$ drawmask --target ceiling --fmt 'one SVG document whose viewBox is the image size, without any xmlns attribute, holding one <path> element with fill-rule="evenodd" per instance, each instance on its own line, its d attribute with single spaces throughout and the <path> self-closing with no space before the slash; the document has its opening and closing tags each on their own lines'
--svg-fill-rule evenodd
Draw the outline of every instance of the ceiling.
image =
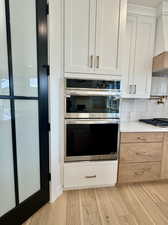
<svg viewBox="0 0 168 225">
<path fill-rule="evenodd" d="M 129 4 L 130 3 L 146 6 L 151 7 L 155 7 L 163 0 L 128 0 Z"/>
</svg>

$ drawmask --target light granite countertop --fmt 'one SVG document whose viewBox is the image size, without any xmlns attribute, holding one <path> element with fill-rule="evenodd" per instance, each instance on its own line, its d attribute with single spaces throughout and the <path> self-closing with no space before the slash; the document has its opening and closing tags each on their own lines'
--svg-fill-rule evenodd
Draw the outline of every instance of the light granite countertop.
<svg viewBox="0 0 168 225">
<path fill-rule="evenodd" d="M 120 132 L 168 132 L 168 127 L 159 127 L 151 125 L 141 122 L 137 122 L 139 121 L 135 122 L 121 122 L 120 125 Z"/>
</svg>

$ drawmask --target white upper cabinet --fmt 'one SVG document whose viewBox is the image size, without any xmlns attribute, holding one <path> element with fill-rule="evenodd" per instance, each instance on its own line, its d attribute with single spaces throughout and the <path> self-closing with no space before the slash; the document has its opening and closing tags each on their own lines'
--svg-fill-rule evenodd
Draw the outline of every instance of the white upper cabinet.
<svg viewBox="0 0 168 225">
<path fill-rule="evenodd" d="M 126 43 L 125 47 L 126 55 L 124 65 L 125 63 L 125 74 L 124 78 L 125 88 L 125 93 L 124 93 L 126 96 L 131 94 L 133 90 L 134 80 L 134 62 L 133 64 L 135 57 L 136 39 L 136 32 L 137 18 L 134 16 L 128 16 L 127 21 L 126 38 Z"/>
<path fill-rule="evenodd" d="M 65 72 L 91 73 L 95 72 L 94 71 L 94 66 L 95 44 L 95 26 L 96 0 L 65 0 L 65 57 Z"/>
<path fill-rule="evenodd" d="M 107 75 L 121 75 L 121 67 L 122 61 L 121 59 L 123 46 L 122 46 L 126 23 L 127 0 L 65 0 L 65 73 L 87 73 Z"/>
<path fill-rule="evenodd" d="M 119 59 L 120 37 L 120 0 L 97 0 L 97 13 L 96 46 L 96 73 L 99 74 L 109 74 L 120 75 Z"/>
<path fill-rule="evenodd" d="M 127 20 L 127 30 L 126 47 L 125 66 L 124 89 L 124 93 L 123 97 L 140 98 L 149 98 L 150 96 L 151 85 L 152 71 L 152 61 L 154 50 L 155 25 L 155 17 L 129 14 Z"/>
<path fill-rule="evenodd" d="M 137 24 L 138 24 L 137 28 L 136 49 L 135 61 L 134 70 L 134 82 L 136 90 L 135 91 L 137 96 L 142 97 L 150 97 L 151 86 L 152 70 L 152 64 L 154 49 L 155 26 L 155 21 L 153 18 L 144 16 L 142 17 L 138 17 L 138 19 Z"/>
</svg>

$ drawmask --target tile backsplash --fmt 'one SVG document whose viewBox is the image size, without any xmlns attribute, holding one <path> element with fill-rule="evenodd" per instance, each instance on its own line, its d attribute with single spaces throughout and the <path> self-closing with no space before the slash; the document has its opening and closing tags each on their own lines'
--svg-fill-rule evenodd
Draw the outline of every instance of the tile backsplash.
<svg viewBox="0 0 168 225">
<path fill-rule="evenodd" d="M 140 119 L 151 118 L 157 118 L 155 117 L 162 118 L 168 118 L 168 100 L 166 100 L 164 104 L 157 104 L 157 100 L 155 99 L 150 100 L 148 99 L 122 99 L 120 108 L 121 120 L 123 122 L 136 121 Z"/>
</svg>

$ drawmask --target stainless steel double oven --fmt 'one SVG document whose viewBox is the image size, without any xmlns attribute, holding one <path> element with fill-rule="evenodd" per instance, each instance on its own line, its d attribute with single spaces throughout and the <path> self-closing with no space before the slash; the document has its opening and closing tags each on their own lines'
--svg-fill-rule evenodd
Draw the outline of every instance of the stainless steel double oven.
<svg viewBox="0 0 168 225">
<path fill-rule="evenodd" d="M 119 126 L 120 118 L 119 108 L 120 104 L 120 81 L 87 80 L 71 79 L 66 79 L 65 82 L 66 87 L 65 90 L 65 147 L 65 161 L 73 161 L 96 160 L 116 160 L 118 155 Z"/>
</svg>

